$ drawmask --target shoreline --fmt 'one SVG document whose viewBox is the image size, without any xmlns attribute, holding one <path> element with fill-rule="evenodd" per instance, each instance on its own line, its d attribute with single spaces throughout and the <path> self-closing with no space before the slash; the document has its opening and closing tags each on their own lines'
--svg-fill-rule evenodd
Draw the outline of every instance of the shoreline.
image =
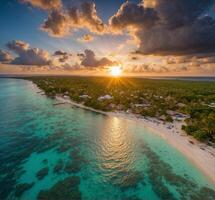
<svg viewBox="0 0 215 200">
<path fill-rule="evenodd" d="M 58 95 L 54 98 L 58 101 L 65 104 L 70 104 L 76 107 L 94 112 L 108 116 L 113 117 L 124 118 L 122 119 L 130 120 L 139 124 L 150 130 L 155 134 L 161 137 L 169 144 L 175 148 L 180 152 L 187 158 L 205 175 L 206 175 L 211 182 L 215 183 L 215 148 L 212 147 L 198 141 L 185 133 L 181 130 L 182 122 L 165 123 L 165 124 L 161 121 L 155 118 L 149 118 L 139 117 L 138 115 L 125 113 L 126 112 L 106 112 L 98 110 L 91 108 L 79 103 L 77 103 L 69 99 L 62 97 L 62 95 Z M 36 86 L 37 90 L 41 91 L 33 82 L 33 86 Z"/>
<path fill-rule="evenodd" d="M 161 137 L 168 143 L 178 150 L 194 164 L 199 169 L 215 184 L 215 149 L 205 144 L 199 142 L 193 138 L 185 134 L 179 127 L 181 127 L 179 123 L 167 123 L 164 125 L 161 121 L 153 119 L 149 119 L 139 118 L 135 115 L 131 114 L 116 112 L 105 112 L 94 109 L 72 101 L 56 95 L 56 100 L 73 105 L 73 106 L 101 114 L 112 117 L 117 117 L 137 122 Z M 166 128 L 171 124 L 174 124 L 174 128 L 170 129 Z M 192 143 L 188 142 L 191 141 Z M 207 165 L 204 164 L 207 163 Z"/>
</svg>

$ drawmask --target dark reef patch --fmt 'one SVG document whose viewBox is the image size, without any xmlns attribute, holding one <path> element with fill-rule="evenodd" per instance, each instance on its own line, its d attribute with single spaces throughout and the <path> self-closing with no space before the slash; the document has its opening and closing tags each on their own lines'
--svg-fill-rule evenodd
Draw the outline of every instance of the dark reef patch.
<svg viewBox="0 0 215 200">
<path fill-rule="evenodd" d="M 39 149 L 40 149 L 43 139 L 40 138 L 35 136 L 31 135 L 31 133 L 26 133 L 21 131 L 13 132 L 7 131 L 5 132 L 1 132 L 1 138 L 10 138 L 7 143 L 7 148 L 2 148 L 0 152 L 0 170 L 1 174 L 0 183 L 0 199 L 6 199 L 10 193 L 14 190 L 16 185 L 16 181 L 24 172 L 24 171 L 21 166 L 31 154 Z M 13 125 L 12 123 L 11 128 Z M 10 151 L 7 150 L 10 149 Z"/>
<path fill-rule="evenodd" d="M 124 199 L 125 200 L 143 200 L 141 199 L 136 196 L 131 196 Z"/>
<path fill-rule="evenodd" d="M 200 189 L 198 193 L 194 194 L 191 195 L 191 199 L 200 200 L 206 199 L 207 200 L 214 200 L 215 198 L 215 191 L 209 188 L 205 187 L 204 187 Z"/>
<path fill-rule="evenodd" d="M 77 149 L 77 148 L 73 150 L 69 153 L 70 158 L 75 162 L 78 163 L 80 163 L 81 165 L 84 164 L 88 163 L 88 161 L 84 156 L 80 154 L 80 150 Z"/>
<path fill-rule="evenodd" d="M 62 159 L 58 160 L 58 161 L 55 166 L 53 172 L 57 174 L 58 174 L 63 170 L 64 164 L 64 163 Z"/>
<path fill-rule="evenodd" d="M 130 171 L 127 175 L 122 178 L 122 181 L 121 188 L 125 189 L 128 188 L 137 187 L 138 183 L 142 181 L 143 181 L 143 176 L 140 172 L 136 171 Z"/>
<path fill-rule="evenodd" d="M 75 162 L 73 162 L 69 161 L 66 165 L 64 169 L 64 171 L 70 174 L 71 173 L 78 173 L 81 169 L 81 163 Z"/>
<path fill-rule="evenodd" d="M 36 177 L 39 179 L 37 180 L 42 180 L 44 177 L 48 175 L 49 169 L 48 167 L 45 167 L 43 168 L 37 172 Z"/>
<path fill-rule="evenodd" d="M 61 146 L 57 148 L 57 152 L 60 153 L 66 152 L 67 151 L 71 149 L 71 145 L 67 143 L 64 143 L 60 145 Z"/>
<path fill-rule="evenodd" d="M 49 140 L 58 140 L 63 138 L 66 134 L 65 135 L 65 130 L 60 130 L 58 131 L 54 132 L 56 133 L 51 134 L 48 136 Z"/>
<path fill-rule="evenodd" d="M 75 136 L 71 136 L 73 135 L 66 137 L 64 141 L 64 142 L 68 144 L 72 147 L 75 148 L 81 145 L 82 142 L 81 139 Z"/>
<path fill-rule="evenodd" d="M 80 178 L 76 176 L 71 176 L 73 177 L 69 177 L 64 180 L 60 181 L 54 185 L 51 189 L 47 190 L 44 190 L 40 191 L 38 195 L 37 200 L 81 200 L 81 193 L 79 189 L 80 179 Z"/>
<path fill-rule="evenodd" d="M 54 133 L 49 134 L 46 138 L 43 138 L 40 148 L 37 151 L 37 153 L 42 153 L 49 150 L 57 147 L 64 138 L 65 134 L 65 132 L 63 131 L 59 131 Z M 54 127 L 53 128 L 54 130 Z"/>
<path fill-rule="evenodd" d="M 118 177 L 113 177 L 113 181 L 112 179 L 114 185 L 118 186 L 121 190 L 125 190 L 131 188 L 135 188 L 137 187 L 139 183 L 143 183 L 144 185 L 144 178 L 141 172 L 133 170 L 123 170 L 125 171 L 121 171 L 117 176 Z"/>
<path fill-rule="evenodd" d="M 148 168 L 148 174 L 150 181 L 152 184 L 152 188 L 157 195 L 158 195 L 160 199 L 165 200 L 172 200 L 176 199 L 169 189 L 168 190 L 167 184 L 175 187 L 177 192 L 180 197 L 180 199 L 186 200 L 193 199 L 199 199 L 210 200 L 215 199 L 215 191 L 211 189 L 206 187 L 202 188 L 200 188 L 198 184 L 182 176 L 175 174 L 171 166 L 160 159 L 158 155 L 153 151 L 145 144 L 142 147 L 142 148 L 145 154 L 149 161 Z"/>
<path fill-rule="evenodd" d="M 48 160 L 46 159 L 45 159 L 41 162 L 46 165 L 47 163 L 48 165 Z"/>
<path fill-rule="evenodd" d="M 48 141 L 47 139 L 43 141 L 41 146 L 37 151 L 37 153 L 42 153 L 51 149 L 55 148 L 57 145 L 58 144 L 53 142 L 53 143 L 50 141 Z"/>
<path fill-rule="evenodd" d="M 29 183 L 31 184 L 27 183 L 22 183 L 24 184 L 18 184 L 15 189 L 15 197 L 21 197 L 23 193 L 31 188 L 32 188 L 35 183 Z"/>
</svg>

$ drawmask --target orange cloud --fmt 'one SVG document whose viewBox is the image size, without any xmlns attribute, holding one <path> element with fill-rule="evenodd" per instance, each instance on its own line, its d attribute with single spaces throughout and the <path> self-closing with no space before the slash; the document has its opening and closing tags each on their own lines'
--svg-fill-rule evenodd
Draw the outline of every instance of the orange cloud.
<svg viewBox="0 0 215 200">
<path fill-rule="evenodd" d="M 12 55 L 8 52 L 4 51 L 0 49 L 0 61 L 1 63 L 5 63 L 9 62 L 13 59 Z"/>
<path fill-rule="evenodd" d="M 94 40 L 94 37 L 93 36 L 89 34 L 85 34 L 85 35 L 82 36 L 84 37 L 79 38 L 79 41 L 82 42 L 90 42 Z"/>
<path fill-rule="evenodd" d="M 25 3 L 28 3 L 35 7 L 46 10 L 59 9 L 62 7 L 62 3 L 61 0 L 21 0 Z"/>
</svg>

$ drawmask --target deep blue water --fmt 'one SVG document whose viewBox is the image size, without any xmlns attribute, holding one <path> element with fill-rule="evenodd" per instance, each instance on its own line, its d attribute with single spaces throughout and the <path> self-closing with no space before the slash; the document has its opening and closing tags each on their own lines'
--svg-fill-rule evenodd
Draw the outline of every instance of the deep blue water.
<svg viewBox="0 0 215 200">
<path fill-rule="evenodd" d="M 105 116 L 66 105 L 55 106 L 56 100 L 48 98 L 36 92 L 31 82 L 25 80 L 9 79 L 0 79 L 0 199 L 39 200 L 66 200 L 70 199 L 99 200 L 131 200 L 188 199 L 215 200 L 215 186 L 191 163 L 180 153 L 168 144 L 161 138 L 142 126 L 129 120 Z"/>
</svg>

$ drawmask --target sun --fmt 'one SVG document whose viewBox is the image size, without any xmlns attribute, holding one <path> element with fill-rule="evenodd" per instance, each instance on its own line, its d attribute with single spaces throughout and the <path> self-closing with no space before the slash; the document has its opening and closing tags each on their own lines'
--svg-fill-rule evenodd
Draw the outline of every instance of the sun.
<svg viewBox="0 0 215 200">
<path fill-rule="evenodd" d="M 122 70 L 120 66 L 114 66 L 110 68 L 110 73 L 112 76 L 117 77 L 121 75 L 122 74 Z"/>
</svg>

